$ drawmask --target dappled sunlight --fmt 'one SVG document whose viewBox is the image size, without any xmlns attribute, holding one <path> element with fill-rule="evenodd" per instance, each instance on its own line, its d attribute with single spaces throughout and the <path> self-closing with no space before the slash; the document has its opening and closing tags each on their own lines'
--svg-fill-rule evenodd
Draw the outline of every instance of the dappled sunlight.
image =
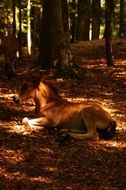
<svg viewBox="0 0 126 190">
<path fill-rule="evenodd" d="M 1 159 L 5 160 L 3 161 L 9 164 L 16 164 L 25 160 L 25 157 L 22 151 L 23 150 L 14 150 L 10 149 L 0 148 L 0 155 Z"/>
<path fill-rule="evenodd" d="M 120 141 L 114 140 L 116 141 L 112 140 L 114 141 L 109 140 L 111 141 L 100 141 L 99 143 L 100 145 L 104 145 L 104 147 L 112 148 L 121 149 L 126 148 L 126 142 L 124 141 Z"/>
<path fill-rule="evenodd" d="M 14 93 L 19 89 L 22 84 L 22 82 L 29 78 L 33 73 L 37 74 L 38 70 L 32 65 L 31 61 L 33 61 L 31 57 L 27 58 L 18 68 L 18 75 L 14 77 L 11 81 L 7 81 L 5 76 L 1 74 L 0 105 L 0 185 L 0 189 L 2 184 L 3 189 L 61 189 L 80 189 L 86 186 L 88 190 L 91 186 L 91 184 L 96 184 L 96 189 L 114 189 L 121 188 L 123 183 L 125 184 L 125 170 L 126 130 L 126 111 L 125 107 L 126 103 L 125 93 L 126 75 L 126 60 L 116 55 L 119 59 L 114 59 L 114 68 L 106 67 L 106 61 L 103 52 L 103 46 L 104 40 L 100 41 L 95 40 L 92 45 L 91 42 L 83 42 L 79 44 L 73 44 L 74 48 L 74 55 L 75 63 L 79 66 L 77 72 L 78 78 L 72 79 L 67 79 L 62 77 L 56 78 L 54 77 L 53 71 L 45 71 L 41 70 L 42 75 L 46 75 L 47 79 L 47 83 L 51 83 L 58 91 L 61 96 L 68 101 L 77 103 L 82 102 L 85 104 L 97 103 L 101 105 L 104 109 L 110 113 L 117 122 L 117 132 L 112 140 L 87 141 L 75 139 L 63 138 L 59 135 L 58 131 L 48 131 L 41 127 L 35 126 L 30 126 L 22 124 L 22 119 L 28 116 L 28 119 L 32 119 L 36 118 L 34 110 L 35 108 L 33 101 L 23 102 L 18 106 L 13 102 Z M 97 54 L 97 47 L 99 55 Z"/>
<path fill-rule="evenodd" d="M 73 102 L 77 102 L 79 103 L 83 102 L 85 106 L 86 105 L 95 104 L 96 103 L 101 105 L 104 109 L 110 113 L 113 113 L 117 110 L 113 108 L 115 103 L 111 100 L 104 100 L 106 99 L 101 100 L 101 98 L 96 98 L 98 99 L 92 98 L 88 99 L 90 98 L 68 98 L 67 97 L 68 101 Z"/>
<path fill-rule="evenodd" d="M 15 132 L 20 134 L 25 135 L 31 134 L 33 130 L 28 126 L 22 125 L 14 125 L 14 127 L 13 125 L 9 131 L 10 132 Z"/>
<path fill-rule="evenodd" d="M 7 98 L 5 99 L 11 100 L 14 95 L 13 93 L 6 94 L 0 93 L 0 99 L 2 97 L 3 98 Z"/>
<path fill-rule="evenodd" d="M 13 180 L 17 179 L 15 180 L 21 179 L 26 177 L 26 175 L 21 173 L 22 172 L 16 171 L 17 172 L 12 172 L 6 171 L 8 170 L 3 167 L 0 167 L 0 171 L 1 175 L 2 175 L 6 178 L 4 179 L 8 179 L 9 181 L 15 179 Z"/>
<path fill-rule="evenodd" d="M 33 133 L 34 132 L 39 133 L 42 129 L 43 131 L 43 127 L 41 126 L 32 126 L 32 127 L 27 125 L 21 124 L 17 124 L 20 122 L 13 121 L 11 122 L 9 123 L 11 124 L 4 123 L 4 124 L 6 127 L 6 131 L 11 134 L 12 132 L 12 134 L 15 133 L 23 135 L 29 135 Z M 0 124 L 0 128 L 2 131 L 3 126 L 4 127 L 1 121 Z"/>
<path fill-rule="evenodd" d="M 72 97 L 66 99 L 71 102 L 86 102 L 88 100 L 84 98 L 70 98 Z"/>
<path fill-rule="evenodd" d="M 15 132 L 23 135 L 28 135 L 35 131 L 35 132 L 39 132 L 42 128 L 43 127 L 35 126 L 31 127 L 31 126 L 21 124 L 19 125 L 15 125 L 11 126 L 11 128 L 7 131 L 11 132 Z"/>
<path fill-rule="evenodd" d="M 119 78 L 126 77 L 126 71 L 122 71 L 124 72 L 121 71 L 119 73 L 118 71 L 117 77 Z"/>
<path fill-rule="evenodd" d="M 56 172 L 57 171 L 57 167 L 53 167 L 45 166 L 44 169 L 48 172 Z"/>
<path fill-rule="evenodd" d="M 55 152 L 50 148 L 40 148 L 41 151 L 47 153 L 51 154 Z"/>
<path fill-rule="evenodd" d="M 37 147 L 36 142 L 30 140 L 29 138 L 31 138 L 30 136 L 23 139 L 22 138 L 23 141 L 20 140 L 22 139 L 18 139 L 17 145 L 13 143 L 13 140 L 16 144 L 15 137 L 17 136 L 9 135 L 7 141 L 0 149 L 0 170 L 1 182 L 7 182 L 6 187 L 11 187 L 11 182 L 12 184 L 14 183 L 15 184 L 23 182 L 26 188 L 28 186 L 26 185 L 38 184 L 38 183 L 42 185 L 47 184 L 53 184 L 56 182 L 54 177 L 54 173 L 56 174 L 55 175 L 59 172 L 59 168 L 57 166 L 57 160 L 53 157 L 54 151 L 53 149 L 47 146 L 46 148 L 44 144 L 44 146 L 38 143 L 39 147 Z M 7 143 L 10 139 L 11 139 L 9 144 Z M 32 147 L 30 146 L 29 141 L 32 145 Z"/>
<path fill-rule="evenodd" d="M 46 184 L 50 184 L 54 183 L 54 180 L 50 178 L 43 176 L 40 176 L 36 177 L 32 178 L 34 177 L 30 177 L 29 181 L 30 180 L 32 182 L 40 182 Z"/>
<path fill-rule="evenodd" d="M 54 180 L 48 177 L 42 176 L 35 177 L 31 177 L 27 175 L 26 174 L 19 171 L 12 172 L 7 170 L 3 167 L 0 167 L 0 172 L 3 177 L 10 182 L 14 180 L 16 181 L 14 182 L 20 182 L 20 180 L 24 180 L 28 179 L 27 180 L 28 185 L 30 182 L 37 182 L 45 184 L 50 184 L 54 183 Z"/>
</svg>

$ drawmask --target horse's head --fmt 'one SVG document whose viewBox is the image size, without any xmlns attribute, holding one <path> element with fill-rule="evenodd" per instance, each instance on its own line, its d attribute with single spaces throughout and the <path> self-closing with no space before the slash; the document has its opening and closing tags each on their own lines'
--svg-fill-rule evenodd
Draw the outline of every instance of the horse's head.
<svg viewBox="0 0 126 190">
<path fill-rule="evenodd" d="M 39 77 L 33 76 L 33 77 L 25 81 L 21 87 L 19 91 L 19 93 L 15 94 L 13 98 L 14 102 L 17 104 L 18 104 L 22 101 L 26 101 L 30 99 L 34 99 L 35 94 L 36 90 L 39 86 L 41 79 L 41 77 Z"/>
<path fill-rule="evenodd" d="M 13 100 L 17 105 L 20 104 L 21 101 L 26 101 L 30 99 L 33 99 L 37 111 L 35 112 L 39 113 L 41 109 L 51 103 L 52 104 L 53 102 L 53 104 L 60 100 L 61 100 L 61 98 L 56 89 L 50 84 L 41 77 L 34 76 L 24 82 L 20 89 L 19 93 L 14 96 L 13 99 Z"/>
</svg>

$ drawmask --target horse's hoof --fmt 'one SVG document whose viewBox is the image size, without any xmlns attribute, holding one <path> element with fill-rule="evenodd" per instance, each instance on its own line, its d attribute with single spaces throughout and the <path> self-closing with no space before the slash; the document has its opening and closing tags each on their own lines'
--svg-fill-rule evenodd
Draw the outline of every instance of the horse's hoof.
<svg viewBox="0 0 126 190">
<path fill-rule="evenodd" d="M 24 119 L 23 117 L 22 124 L 28 125 L 28 118 L 26 116 Z"/>
<path fill-rule="evenodd" d="M 63 132 L 60 136 L 61 141 L 67 141 L 71 139 L 72 138 L 68 135 L 70 134 L 64 133 Z"/>
</svg>

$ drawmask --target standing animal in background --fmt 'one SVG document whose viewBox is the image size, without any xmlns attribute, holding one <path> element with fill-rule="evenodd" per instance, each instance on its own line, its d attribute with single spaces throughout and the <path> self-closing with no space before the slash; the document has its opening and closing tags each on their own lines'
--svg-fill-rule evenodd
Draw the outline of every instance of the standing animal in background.
<svg viewBox="0 0 126 190">
<path fill-rule="evenodd" d="M 0 34 L 0 56 L 3 56 L 4 57 L 5 65 L 5 71 L 8 78 L 8 79 L 12 79 L 11 78 L 15 72 L 14 69 L 14 65 L 16 61 L 16 54 L 18 50 L 18 40 L 14 35 L 10 34 L 6 36 L 4 36 L 1 32 Z"/>
<path fill-rule="evenodd" d="M 113 119 L 112 116 L 99 105 L 98 104 L 86 105 L 82 103 L 73 103 L 68 101 L 64 99 L 58 94 L 57 90 L 45 81 L 40 77 L 36 77 L 34 76 L 24 82 L 19 92 L 19 94 L 15 95 L 13 99 L 16 104 L 20 104 L 20 101 L 25 101 L 31 99 L 33 99 L 35 103 L 35 109 L 38 117 L 39 118 L 33 119 L 24 118 L 22 122 L 27 125 L 31 126 L 40 126 L 44 127 L 49 126 L 53 128 L 57 127 L 59 130 L 63 131 L 73 138 L 91 140 L 99 140 L 99 134 L 101 138 L 106 139 L 110 139 L 115 135 L 116 127 L 116 123 Z"/>
</svg>

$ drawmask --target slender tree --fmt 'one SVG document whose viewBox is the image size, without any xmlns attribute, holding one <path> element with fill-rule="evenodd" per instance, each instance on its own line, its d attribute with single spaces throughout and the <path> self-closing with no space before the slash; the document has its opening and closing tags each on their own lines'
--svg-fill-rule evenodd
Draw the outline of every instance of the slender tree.
<svg viewBox="0 0 126 190">
<path fill-rule="evenodd" d="M 106 14 L 105 15 L 105 22 L 106 26 L 105 30 L 105 34 L 106 50 L 106 54 L 107 66 L 113 66 L 113 62 L 112 49 L 112 26 L 113 20 L 114 4 L 114 0 L 106 0 L 105 3 L 106 8 L 105 9 Z"/>
</svg>

